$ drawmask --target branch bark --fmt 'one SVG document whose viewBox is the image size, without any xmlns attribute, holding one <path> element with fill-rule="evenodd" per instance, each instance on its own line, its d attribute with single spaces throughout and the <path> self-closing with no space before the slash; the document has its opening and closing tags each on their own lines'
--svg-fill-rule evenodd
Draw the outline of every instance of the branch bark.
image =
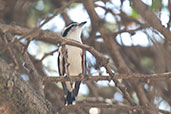
<svg viewBox="0 0 171 114">
<path fill-rule="evenodd" d="M 52 76 L 46 77 L 44 78 L 44 82 L 48 81 L 53 82 L 57 82 L 61 81 L 59 82 L 70 81 L 96 81 L 105 80 L 109 81 L 114 80 L 109 76 L 88 76 L 88 80 L 85 76 L 82 75 L 81 77 L 79 76 L 66 77 Z M 165 72 L 167 73 L 153 74 L 148 75 L 142 74 L 116 74 L 115 77 L 117 79 L 140 79 L 149 81 L 150 80 L 164 80 L 170 78 L 171 78 L 171 72 Z"/>
<path fill-rule="evenodd" d="M 53 108 L 52 105 L 41 96 L 36 93 L 34 89 L 32 89 L 30 85 L 29 85 L 25 82 L 24 81 L 15 70 L 16 69 L 11 68 L 4 60 L 0 59 L 0 97 L 2 99 L 6 99 L 9 103 L 10 101 L 9 108 L 10 106 L 9 111 L 10 112 L 14 114 L 21 113 L 30 114 L 34 114 L 38 113 L 43 114 L 53 114 L 55 113 Z M 1 104 L 5 103 L 1 101 Z M 12 105 L 12 109 L 11 107 Z"/>
<path fill-rule="evenodd" d="M 100 108 L 115 109 L 126 110 L 130 112 L 135 113 L 139 110 L 150 110 L 150 108 L 148 107 L 138 106 L 134 106 L 130 107 L 132 106 L 122 105 L 113 104 L 99 103 L 79 103 L 81 104 L 66 106 L 68 107 L 63 107 L 62 111 L 63 110 L 74 110 L 85 107 L 93 107 Z"/>
<path fill-rule="evenodd" d="M 108 63 L 108 59 L 106 58 L 100 53 L 94 49 L 94 48 L 84 44 L 82 44 L 76 41 L 68 39 L 65 38 L 65 39 L 58 35 L 49 31 L 37 31 L 37 34 L 39 34 L 41 38 L 48 39 L 53 39 L 53 40 L 57 42 L 55 43 L 60 43 L 74 46 L 79 47 L 83 49 L 87 50 L 91 53 L 97 58 L 100 60 L 101 60 L 101 65 L 103 66 Z M 14 26 L 2 24 L 0 24 L 0 30 L 4 32 L 10 32 L 16 34 L 24 34 L 30 31 L 30 29 L 25 28 L 18 26 Z M 1 52 L 2 51 L 4 46 L 1 46 L 1 49 L 0 54 Z"/>
</svg>

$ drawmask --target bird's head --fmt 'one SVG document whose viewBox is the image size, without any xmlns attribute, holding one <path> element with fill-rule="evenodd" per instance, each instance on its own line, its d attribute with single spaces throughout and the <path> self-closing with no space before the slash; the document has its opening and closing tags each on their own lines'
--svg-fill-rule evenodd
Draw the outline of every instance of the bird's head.
<svg viewBox="0 0 171 114">
<path fill-rule="evenodd" d="M 68 38 L 72 37 L 74 38 L 75 37 L 80 37 L 82 30 L 84 24 L 85 26 L 86 22 L 87 21 L 85 21 L 80 23 L 74 22 L 70 23 L 69 25 L 65 27 L 63 32 L 62 35 L 64 37 L 70 37 Z"/>
</svg>

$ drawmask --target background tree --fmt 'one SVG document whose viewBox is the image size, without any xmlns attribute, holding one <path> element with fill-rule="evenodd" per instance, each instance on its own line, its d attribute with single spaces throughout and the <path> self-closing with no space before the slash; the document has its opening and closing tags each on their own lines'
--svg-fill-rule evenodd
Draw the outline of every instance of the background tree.
<svg viewBox="0 0 171 114">
<path fill-rule="evenodd" d="M 0 0 L 0 113 L 5 114 L 35 114 L 39 113 L 44 114 L 54 114 L 58 113 L 65 114 L 88 114 L 124 114 L 155 114 L 159 113 L 164 114 L 171 114 L 171 63 L 170 59 L 171 57 L 170 46 L 171 34 L 170 30 L 171 24 L 171 0 L 147 0 L 149 1 L 134 0 L 60 0 Z M 77 77 L 71 79 L 67 78 L 59 77 L 56 63 L 59 44 L 66 44 L 76 46 L 86 50 L 87 65 L 86 73 L 89 77 L 89 79 Z M 83 21 L 73 19 L 74 15 L 70 15 L 70 11 L 82 7 L 85 16 L 87 15 L 88 24 L 84 31 L 82 36 L 84 44 L 80 44 L 74 41 L 65 39 L 56 33 L 60 33 L 64 26 L 63 22 L 67 25 L 72 21 Z M 60 82 L 68 80 L 84 80 L 77 101 L 76 105 L 68 106 L 64 106 L 64 94 Z M 73 13 L 82 16 L 84 15 L 77 12 Z M 138 46 L 136 43 L 138 40 Z"/>
</svg>

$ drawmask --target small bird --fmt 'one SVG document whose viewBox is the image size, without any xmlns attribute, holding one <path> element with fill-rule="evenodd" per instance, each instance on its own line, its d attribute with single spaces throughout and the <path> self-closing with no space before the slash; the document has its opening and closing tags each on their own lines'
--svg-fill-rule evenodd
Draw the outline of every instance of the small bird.
<svg viewBox="0 0 171 114">
<path fill-rule="evenodd" d="M 62 76 L 77 76 L 81 74 L 83 74 L 85 66 L 85 61 L 84 50 L 80 48 L 74 46 L 66 45 L 65 46 L 61 46 L 59 50 L 58 61 L 58 67 L 59 75 Z M 67 82 L 62 82 L 63 90 L 64 88 L 65 98 L 65 105 L 70 105 L 74 104 L 75 99 L 78 94 L 79 89 L 81 81 L 75 81 L 77 82 L 69 81 L 65 81 Z M 67 27 L 66 26 L 62 34 L 62 37 L 74 40 L 79 42 L 82 43 L 81 37 L 81 33 L 83 28 L 83 25 L 87 24 L 86 23 L 86 22 L 87 21 L 79 23 L 75 22 L 70 23 Z"/>
</svg>

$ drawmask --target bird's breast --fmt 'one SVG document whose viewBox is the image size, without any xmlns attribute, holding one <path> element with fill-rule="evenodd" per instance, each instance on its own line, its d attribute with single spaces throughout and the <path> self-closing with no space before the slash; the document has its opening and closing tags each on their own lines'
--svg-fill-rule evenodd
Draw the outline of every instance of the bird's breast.
<svg viewBox="0 0 171 114">
<path fill-rule="evenodd" d="M 80 75 L 78 74 L 82 73 L 82 51 L 83 53 L 82 49 L 78 48 L 79 47 L 70 46 L 66 45 L 66 48 L 68 53 L 66 54 L 68 54 L 68 58 L 67 59 L 69 64 L 69 68 L 68 71 L 69 69 L 69 74 L 72 75 Z"/>
</svg>

